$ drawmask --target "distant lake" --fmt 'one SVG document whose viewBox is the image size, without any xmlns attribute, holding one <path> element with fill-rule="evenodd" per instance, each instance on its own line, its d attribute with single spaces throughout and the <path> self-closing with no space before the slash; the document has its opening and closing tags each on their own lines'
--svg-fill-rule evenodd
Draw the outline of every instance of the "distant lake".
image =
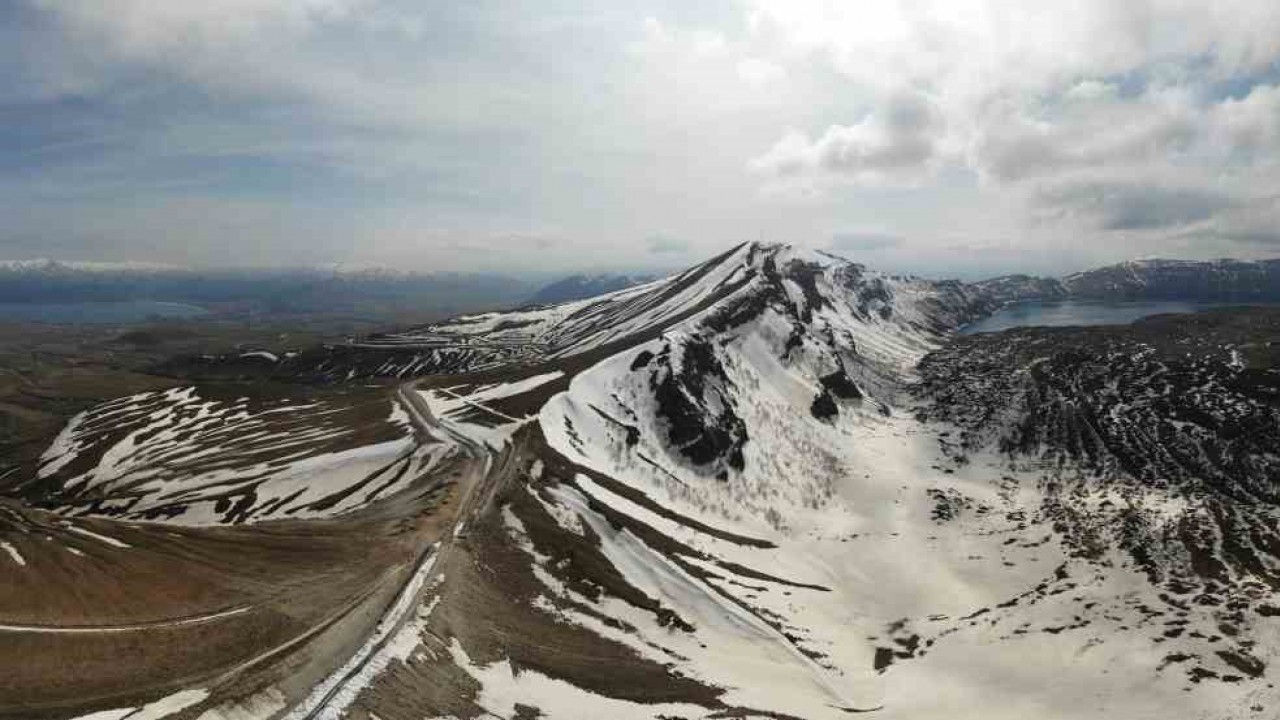
<svg viewBox="0 0 1280 720">
<path fill-rule="evenodd" d="M 131 301 L 56 303 L 24 303 L 0 302 L 0 322 L 28 322 L 58 324 L 124 324 L 141 322 L 153 317 L 166 318 L 193 318 L 209 314 L 206 309 L 188 304 L 143 300 Z"/>
<path fill-rule="evenodd" d="M 1057 301 L 1053 302 L 1027 302 L 1010 304 L 988 317 L 962 329 L 961 334 L 996 332 L 1016 327 L 1045 326 L 1053 327 L 1128 324 L 1147 316 L 1170 313 L 1192 313 L 1230 304 L 1199 302 L 1164 301 L 1109 302 L 1105 301 Z"/>
</svg>

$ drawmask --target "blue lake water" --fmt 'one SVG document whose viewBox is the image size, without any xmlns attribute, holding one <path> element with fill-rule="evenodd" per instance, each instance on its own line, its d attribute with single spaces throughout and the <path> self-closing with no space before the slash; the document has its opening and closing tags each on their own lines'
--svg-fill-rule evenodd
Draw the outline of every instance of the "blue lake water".
<svg viewBox="0 0 1280 720">
<path fill-rule="evenodd" d="M 1055 302 L 1030 302 L 1010 304 L 988 317 L 962 329 L 961 334 L 996 332 L 1016 327 L 1043 326 L 1053 327 L 1128 324 L 1147 316 L 1170 313 L 1191 313 L 1225 305 L 1221 303 L 1206 303 L 1175 301 L 1108 302 L 1098 301 L 1059 301 Z"/>
<path fill-rule="evenodd" d="M 206 309 L 194 305 L 146 300 L 129 301 L 58 303 L 0 303 L 0 322 L 28 322 L 58 324 L 124 324 L 141 322 L 151 318 L 182 319 L 198 317 L 209 314 Z"/>
</svg>

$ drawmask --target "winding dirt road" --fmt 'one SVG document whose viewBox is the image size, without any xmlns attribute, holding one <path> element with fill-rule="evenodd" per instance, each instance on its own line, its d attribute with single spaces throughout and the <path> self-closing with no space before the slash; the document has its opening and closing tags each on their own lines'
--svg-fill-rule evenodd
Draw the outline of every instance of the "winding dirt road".
<svg viewBox="0 0 1280 720">
<path fill-rule="evenodd" d="M 442 425 L 416 388 L 416 381 L 399 385 L 394 394 L 406 409 L 421 439 L 454 442 L 472 459 L 471 471 L 462 475 L 462 495 L 454 518 L 441 540 L 423 550 L 413 572 L 409 574 L 396 598 L 378 624 L 372 637 L 340 669 L 316 687 L 315 691 L 286 716 L 286 720 L 325 720 L 338 717 L 356 694 L 344 692 L 380 654 L 414 614 L 423 590 L 430 587 L 457 539 L 464 537 L 460 530 L 477 510 L 477 505 L 512 471 L 512 463 L 492 463 L 492 450 Z"/>
</svg>

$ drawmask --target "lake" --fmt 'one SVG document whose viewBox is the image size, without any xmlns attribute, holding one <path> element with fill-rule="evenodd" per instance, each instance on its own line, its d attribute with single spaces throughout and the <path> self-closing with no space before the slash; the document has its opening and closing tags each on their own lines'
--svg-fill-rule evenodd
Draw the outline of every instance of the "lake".
<svg viewBox="0 0 1280 720">
<path fill-rule="evenodd" d="M 154 317 L 186 319 L 208 315 L 208 310 L 194 305 L 146 300 L 130 301 L 58 303 L 0 303 L 0 322 L 27 322 L 57 324 L 125 324 L 142 322 Z"/>
<path fill-rule="evenodd" d="M 1026 302 L 1010 304 L 988 317 L 961 329 L 961 334 L 996 332 L 1016 327 L 1045 326 L 1053 327 L 1128 324 L 1147 316 L 1170 313 L 1191 313 L 1226 305 L 1221 303 L 1162 301 L 1109 302 L 1105 301 L 1056 301 L 1052 302 Z"/>
</svg>

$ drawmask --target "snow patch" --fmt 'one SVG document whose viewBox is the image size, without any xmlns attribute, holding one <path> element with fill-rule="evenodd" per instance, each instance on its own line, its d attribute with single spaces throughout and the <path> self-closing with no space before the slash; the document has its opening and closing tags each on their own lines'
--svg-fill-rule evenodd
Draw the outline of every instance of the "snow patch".
<svg viewBox="0 0 1280 720">
<path fill-rule="evenodd" d="M 0 541 L 0 549 L 3 549 L 11 558 L 14 562 L 20 566 L 24 566 L 27 564 L 25 559 L 17 549 L 17 548 L 7 541 Z"/>
<path fill-rule="evenodd" d="M 182 711 L 203 701 L 210 695 L 207 689 L 192 689 L 179 692 L 140 707 L 135 707 L 101 711 L 78 717 L 73 720 L 159 720 Z"/>
<path fill-rule="evenodd" d="M 695 705 L 670 703 L 645 704 L 610 698 L 589 692 L 562 680 L 551 678 L 528 668 L 516 672 L 506 659 L 484 666 L 472 662 L 455 637 L 448 648 L 455 664 L 480 683 L 482 688 L 476 701 L 487 713 L 500 717 L 514 717 L 517 712 L 516 704 L 530 705 L 539 709 L 543 716 L 563 720 L 651 720 L 658 716 L 697 717 L 706 715 L 706 709 Z"/>
</svg>

